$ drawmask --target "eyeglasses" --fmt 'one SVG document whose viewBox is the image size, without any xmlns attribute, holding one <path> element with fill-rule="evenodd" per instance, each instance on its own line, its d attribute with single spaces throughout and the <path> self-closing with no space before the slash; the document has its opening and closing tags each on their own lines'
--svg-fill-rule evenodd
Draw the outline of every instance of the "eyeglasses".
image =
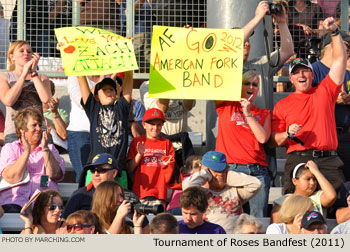
<svg viewBox="0 0 350 252">
<path fill-rule="evenodd" d="M 72 230 L 76 231 L 80 231 L 84 229 L 82 228 L 87 228 L 92 226 L 93 225 L 83 224 L 75 224 L 71 225 L 67 225 L 66 227 L 68 232 L 71 232 Z"/>
<path fill-rule="evenodd" d="M 252 85 L 254 87 L 259 87 L 259 84 L 254 82 L 244 82 L 243 84 L 244 86 L 248 86 Z"/>
<path fill-rule="evenodd" d="M 52 204 L 48 206 L 48 209 L 52 211 L 56 209 L 58 206 L 59 210 L 61 210 L 65 207 L 61 204 L 52 203 Z"/>
<path fill-rule="evenodd" d="M 90 169 L 91 173 L 95 173 L 96 172 L 100 174 L 107 173 L 105 172 L 110 171 L 114 169 L 112 168 L 107 168 L 97 167 L 93 167 L 91 168 Z"/>
</svg>

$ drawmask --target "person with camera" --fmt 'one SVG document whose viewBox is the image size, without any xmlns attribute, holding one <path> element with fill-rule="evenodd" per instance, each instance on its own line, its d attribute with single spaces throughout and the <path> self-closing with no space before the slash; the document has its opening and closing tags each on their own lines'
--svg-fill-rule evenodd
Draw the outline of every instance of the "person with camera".
<svg viewBox="0 0 350 252">
<path fill-rule="evenodd" d="M 141 214 L 134 210 L 133 219 L 133 226 L 128 225 L 126 221 L 126 216 L 130 213 L 132 205 L 125 199 L 124 190 L 121 185 L 117 182 L 113 181 L 104 181 L 97 187 L 93 197 L 92 202 L 91 212 L 96 214 L 99 219 L 102 228 L 105 233 L 110 234 L 142 234 L 142 225 L 145 215 Z"/>
<path fill-rule="evenodd" d="M 323 23 L 324 27 L 330 32 L 332 42 L 333 50 L 332 54 L 333 60 L 330 70 L 326 77 L 314 89 L 312 86 L 312 81 L 314 74 L 311 64 L 305 59 L 296 58 L 289 67 L 289 79 L 295 87 L 296 91 L 278 102 L 275 106 L 272 118 L 272 134 L 269 142 L 271 147 L 280 146 L 286 146 L 287 150 L 287 156 L 284 175 L 285 181 L 284 188 L 287 193 L 292 189 L 291 178 L 291 171 L 297 164 L 313 160 L 318 166 L 321 172 L 336 190 L 344 183 L 344 175 L 340 168 L 343 164 L 336 151 L 338 144 L 336 130 L 334 111 L 336 101 L 344 79 L 346 67 L 346 52 L 343 40 L 340 34 L 340 30 L 336 24 L 334 18 L 326 18 Z"/>
<path fill-rule="evenodd" d="M 61 216 L 66 219 L 70 214 L 76 211 L 81 210 L 91 210 L 92 203 L 92 199 L 97 187 L 102 183 L 106 181 L 114 181 L 118 173 L 121 172 L 114 157 L 110 154 L 106 153 L 101 153 L 103 154 L 98 154 L 92 159 L 92 163 L 88 164 L 84 167 L 84 171 L 91 170 L 91 182 L 86 186 L 80 188 L 73 192 L 71 197 L 69 199 Z M 142 224 L 143 229 L 141 233 L 149 233 L 149 223 L 147 218 L 145 218 Z"/>
<path fill-rule="evenodd" d="M 244 49 L 243 53 L 244 69 L 248 69 L 255 70 L 259 76 L 260 82 L 259 88 L 262 92 L 262 97 L 258 96 L 255 105 L 261 108 L 267 108 L 271 110 L 273 109 L 273 77 L 284 64 L 294 53 L 294 47 L 293 42 L 287 23 L 287 16 L 286 11 L 283 5 L 279 4 L 276 7 L 276 4 L 272 5 L 267 2 L 269 1 L 260 1 L 256 9 L 255 16 L 243 27 L 244 33 Z M 272 15 L 273 19 L 277 24 L 280 34 L 280 49 L 273 52 L 270 57 L 272 62 L 277 62 L 277 66 L 270 66 L 267 54 L 260 57 L 248 60 L 250 51 L 250 37 L 257 26 L 264 19 L 266 15 Z"/>
</svg>

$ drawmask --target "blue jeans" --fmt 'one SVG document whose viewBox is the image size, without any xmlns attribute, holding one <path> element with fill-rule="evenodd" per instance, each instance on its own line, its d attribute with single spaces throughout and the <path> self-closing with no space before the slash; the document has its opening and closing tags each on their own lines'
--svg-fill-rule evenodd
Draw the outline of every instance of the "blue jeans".
<svg viewBox="0 0 350 252">
<path fill-rule="evenodd" d="M 248 175 L 253 176 L 259 179 L 262 183 L 262 187 L 258 194 L 251 199 L 249 201 L 250 210 L 250 214 L 256 217 L 266 217 L 267 215 L 268 202 L 270 185 L 271 180 L 268 171 L 267 167 L 262 166 L 254 164 L 242 165 L 244 164 L 228 164 L 230 170 L 237 172 L 241 172 Z"/>
<path fill-rule="evenodd" d="M 68 131 L 68 135 L 67 139 L 68 145 L 68 149 L 67 149 L 70 159 L 71 162 L 76 175 L 76 182 L 79 183 L 79 178 L 84 166 L 86 165 L 90 152 L 91 147 L 90 146 L 90 133 L 86 132 Z"/>
</svg>

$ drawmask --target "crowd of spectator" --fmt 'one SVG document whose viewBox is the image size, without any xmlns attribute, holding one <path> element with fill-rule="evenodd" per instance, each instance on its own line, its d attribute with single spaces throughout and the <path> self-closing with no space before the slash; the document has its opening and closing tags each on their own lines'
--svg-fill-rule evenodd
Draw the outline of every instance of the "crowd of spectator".
<svg viewBox="0 0 350 252">
<path fill-rule="evenodd" d="M 13 41 L 8 51 L 9 71 L 0 75 L 0 100 L 6 107 L 6 118 L 0 117 L 0 128 L 4 133 L 0 159 L 0 217 L 5 213 L 18 213 L 24 224 L 23 234 L 224 234 L 228 233 L 255 234 L 264 232 L 259 218 L 272 217 L 265 234 L 303 234 L 350 233 L 350 204 L 349 159 L 346 154 L 349 149 L 349 54 L 350 35 L 340 29 L 335 18 L 336 5 L 328 6 L 325 1 L 313 1 L 296 0 L 281 5 L 281 12 L 271 13 L 268 1 L 259 1 L 254 16 L 244 27 L 244 50 L 241 101 L 213 101 L 219 122 L 215 148 L 208 151 L 202 156 L 196 156 L 188 132 L 187 118 L 189 112 L 196 104 L 195 100 L 167 99 L 150 98 L 148 94 L 149 82 L 145 81 L 140 88 L 141 102 L 132 98 L 133 72 L 113 73 L 107 76 L 81 76 L 67 78 L 71 109 L 70 115 L 59 107 L 60 101 L 54 97 L 55 85 L 48 77 L 36 71 L 40 56 L 27 41 Z M 273 67 L 267 55 L 249 60 L 250 46 L 249 39 L 257 25 L 270 13 L 278 29 L 281 46 L 270 55 L 278 63 Z M 106 20 L 126 21 L 126 1 L 81 1 L 83 24 L 104 28 Z M 141 28 L 150 25 L 162 15 L 150 19 L 141 15 L 140 11 L 152 12 L 153 3 L 163 11 L 167 2 L 135 0 L 134 5 L 137 17 L 134 44 L 145 60 L 142 71 L 148 72 L 150 45 L 144 42 L 150 39 L 150 30 Z M 323 39 L 324 51 L 320 61 L 312 64 L 308 60 L 295 55 L 296 38 L 291 30 L 291 24 L 300 28 L 305 36 L 312 34 Z M 286 147 L 287 157 L 284 172 L 284 195 L 273 202 L 272 212 L 268 207 L 269 192 L 276 164 L 274 150 L 282 145 Z M 273 77 L 289 59 L 288 74 L 295 91 L 273 106 Z M 57 183 L 63 180 L 65 175 L 64 161 L 60 155 L 68 152 L 79 187 L 65 203 L 58 191 Z M 105 8 L 108 5 L 121 5 L 121 12 L 103 14 L 117 16 L 109 19 L 88 15 L 87 8 Z M 54 6 L 55 16 L 42 16 L 53 21 L 58 15 L 67 15 L 71 1 L 57 1 Z M 327 218 L 335 218 L 340 225 L 331 230 L 327 230 Z M 150 223 L 145 213 L 155 213 Z M 261 88 L 263 96 L 256 100 Z"/>
</svg>

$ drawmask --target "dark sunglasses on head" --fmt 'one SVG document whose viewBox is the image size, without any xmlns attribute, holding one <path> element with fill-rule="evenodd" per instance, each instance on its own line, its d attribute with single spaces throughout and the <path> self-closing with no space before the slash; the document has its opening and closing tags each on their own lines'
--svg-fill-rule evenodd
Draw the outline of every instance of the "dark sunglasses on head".
<svg viewBox="0 0 350 252">
<path fill-rule="evenodd" d="M 114 169 L 112 168 L 107 168 L 97 167 L 93 167 L 91 168 L 90 169 L 91 173 L 96 173 L 94 172 L 101 173 L 107 173 L 105 172 L 110 171 Z"/>
<path fill-rule="evenodd" d="M 244 82 L 243 84 L 244 86 L 248 86 L 252 85 L 253 87 L 257 87 L 260 85 L 258 83 L 252 82 Z"/>
<path fill-rule="evenodd" d="M 66 227 L 68 232 L 71 232 L 73 230 L 77 231 L 81 231 L 83 228 L 87 228 L 92 226 L 93 225 L 83 224 L 74 224 L 72 225 L 67 225 Z"/>
<path fill-rule="evenodd" d="M 60 211 L 61 210 L 65 207 L 61 204 L 51 203 L 53 204 L 49 205 L 49 210 L 53 211 L 54 210 L 58 207 Z"/>
</svg>

